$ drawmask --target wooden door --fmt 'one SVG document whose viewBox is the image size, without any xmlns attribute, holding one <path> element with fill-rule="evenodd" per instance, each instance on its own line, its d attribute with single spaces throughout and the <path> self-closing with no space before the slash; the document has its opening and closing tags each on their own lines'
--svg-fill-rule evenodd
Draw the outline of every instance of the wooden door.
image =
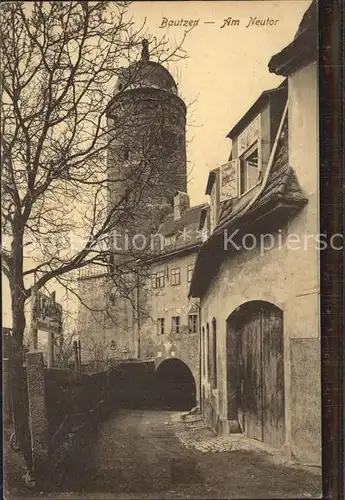
<svg viewBox="0 0 345 500">
<path fill-rule="evenodd" d="M 239 397 L 238 417 L 242 430 L 247 436 L 267 443 L 279 448 L 284 442 L 285 436 L 284 381 L 283 336 L 283 320 L 281 311 L 268 305 L 249 312 L 241 326 L 237 331 L 238 339 L 238 349 Z"/>
<path fill-rule="evenodd" d="M 242 377 L 241 386 L 243 413 L 243 429 L 247 436 L 259 440 L 263 440 L 262 411 L 262 377 L 261 354 L 260 331 L 260 321 L 259 314 L 255 313 L 246 322 L 242 329 Z"/>
<path fill-rule="evenodd" d="M 284 391 L 284 365 L 283 324 L 283 320 L 281 312 L 276 309 L 264 309 L 261 314 L 262 349 L 263 379 L 263 440 L 275 447 L 279 447 L 284 444 L 285 436 L 285 414 Z"/>
</svg>

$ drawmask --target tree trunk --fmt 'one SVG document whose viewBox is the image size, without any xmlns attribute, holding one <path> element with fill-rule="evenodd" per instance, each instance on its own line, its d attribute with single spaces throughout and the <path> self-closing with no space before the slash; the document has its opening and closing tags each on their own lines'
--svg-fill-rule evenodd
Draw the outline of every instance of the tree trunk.
<svg viewBox="0 0 345 500">
<path fill-rule="evenodd" d="M 24 359 L 23 352 L 23 343 L 24 331 L 26 323 L 25 316 L 25 302 L 27 298 L 24 287 L 23 274 L 23 232 L 20 230 L 15 232 L 12 244 L 12 257 L 13 255 L 10 283 L 12 306 L 12 325 L 13 331 L 9 346 L 10 382 L 10 387 L 12 403 L 14 424 L 17 439 L 27 467 L 30 472 L 32 471 L 32 465 L 31 442 L 29 428 L 28 403 L 28 398 L 26 376 L 25 370 L 23 364 Z"/>
<path fill-rule="evenodd" d="M 9 356 L 10 370 L 10 385 L 14 424 L 15 431 L 20 448 L 24 456 L 25 462 L 30 472 L 32 468 L 32 462 L 30 436 L 28 417 L 28 396 L 25 370 L 23 364 L 23 345 L 22 341 L 25 326 L 24 303 L 21 309 L 12 307 L 13 319 L 13 335 L 11 339 Z"/>
</svg>

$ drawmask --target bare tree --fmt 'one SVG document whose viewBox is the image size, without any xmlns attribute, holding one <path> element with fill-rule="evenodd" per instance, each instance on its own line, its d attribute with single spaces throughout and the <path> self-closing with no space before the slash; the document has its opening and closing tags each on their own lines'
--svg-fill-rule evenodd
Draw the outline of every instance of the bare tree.
<svg viewBox="0 0 345 500">
<path fill-rule="evenodd" d="M 21 357 L 25 324 L 25 303 L 32 295 L 33 275 L 37 278 L 36 287 L 41 288 L 53 279 L 62 279 L 70 273 L 93 262 L 104 267 L 109 265 L 109 251 L 100 244 L 101 240 L 120 224 L 133 220 L 147 189 L 159 189 L 155 156 L 143 142 L 141 159 L 136 158 L 132 166 L 127 169 L 125 178 L 109 175 L 106 158 L 108 152 L 121 143 L 121 137 L 128 136 L 130 124 L 126 123 L 124 131 L 115 120 L 106 120 L 108 106 L 113 96 L 115 81 L 125 66 L 139 58 L 142 36 L 149 38 L 151 55 L 160 62 L 175 60 L 184 56 L 179 45 L 167 52 L 167 41 L 164 37 L 158 41 L 145 33 L 145 25 L 137 28 L 129 14 L 129 4 L 122 2 L 7 2 L 1 6 L 2 56 L 1 93 L 2 97 L 1 131 L 2 139 L 2 232 L 10 243 L 2 251 L 2 269 L 9 281 L 12 302 L 13 340 L 12 350 L 14 411 L 21 424 L 18 429 L 20 444 L 27 462 L 30 467 L 29 445 L 25 431 L 25 416 L 23 377 Z M 34 264 L 29 270 L 23 267 L 24 247 L 34 243 Z M 109 204 L 109 192 L 113 184 L 121 182 L 121 194 Z M 141 76 L 134 71 L 130 76 L 130 84 Z M 70 246 L 71 232 L 80 244 Z M 159 133 L 148 122 L 147 127 L 151 134 Z M 135 253 L 128 260 L 135 261 L 139 256 Z M 127 91 L 125 84 L 119 93 Z"/>
</svg>

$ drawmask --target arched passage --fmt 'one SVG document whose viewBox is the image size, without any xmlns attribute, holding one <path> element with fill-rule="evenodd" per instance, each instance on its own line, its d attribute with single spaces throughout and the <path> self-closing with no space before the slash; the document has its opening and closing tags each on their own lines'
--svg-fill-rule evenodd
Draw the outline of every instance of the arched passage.
<svg viewBox="0 0 345 500">
<path fill-rule="evenodd" d="M 243 432 L 250 437 L 278 447 L 284 443 L 285 437 L 284 371 L 284 352 L 283 313 L 276 305 L 263 301 L 252 301 L 242 305 L 230 314 L 227 320 L 227 382 L 228 404 L 228 420 L 237 420 Z"/>
<path fill-rule="evenodd" d="M 195 406 L 196 406 L 196 384 L 192 373 L 187 365 L 177 358 L 173 358 L 163 361 L 159 366 L 156 373 L 157 401 L 157 405 L 161 408 L 173 410 L 189 410 Z"/>
</svg>

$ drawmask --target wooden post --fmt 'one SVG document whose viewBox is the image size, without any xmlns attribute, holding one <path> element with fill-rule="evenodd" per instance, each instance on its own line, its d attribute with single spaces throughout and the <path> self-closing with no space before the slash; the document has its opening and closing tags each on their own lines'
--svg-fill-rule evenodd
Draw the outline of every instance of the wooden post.
<svg viewBox="0 0 345 500">
<path fill-rule="evenodd" d="M 81 372 L 81 342 L 79 338 L 78 340 L 78 358 L 79 372 Z"/>
<path fill-rule="evenodd" d="M 137 306 L 137 353 L 136 357 L 140 360 L 140 356 L 141 344 L 140 346 L 141 340 L 141 331 L 140 310 L 140 282 L 139 269 L 137 264 L 137 266 L 135 271 L 136 277 L 136 290 L 137 296 L 136 298 Z M 138 264 L 138 260 L 137 263 Z"/>
<path fill-rule="evenodd" d="M 48 347 L 47 366 L 48 368 L 52 368 L 54 365 L 54 349 L 53 332 L 51 329 L 48 333 Z"/>
<path fill-rule="evenodd" d="M 54 365 L 54 328 L 52 325 L 51 328 L 48 332 L 48 348 L 47 367 L 51 369 Z M 56 293 L 54 290 L 51 294 L 51 296 L 53 303 L 53 310 L 55 313 L 56 306 L 55 301 L 56 303 Z M 49 312 L 52 313 L 52 311 Z"/>
<path fill-rule="evenodd" d="M 31 299 L 31 330 L 30 341 L 32 349 L 32 350 L 36 350 L 38 346 L 38 338 L 37 317 L 37 293 L 36 280 L 35 278 L 35 282 L 32 288 Z"/>
<path fill-rule="evenodd" d="M 73 341 L 74 361 L 75 359 L 75 371 L 78 372 L 78 368 L 79 364 L 78 359 L 78 346 L 77 341 Z"/>
</svg>

